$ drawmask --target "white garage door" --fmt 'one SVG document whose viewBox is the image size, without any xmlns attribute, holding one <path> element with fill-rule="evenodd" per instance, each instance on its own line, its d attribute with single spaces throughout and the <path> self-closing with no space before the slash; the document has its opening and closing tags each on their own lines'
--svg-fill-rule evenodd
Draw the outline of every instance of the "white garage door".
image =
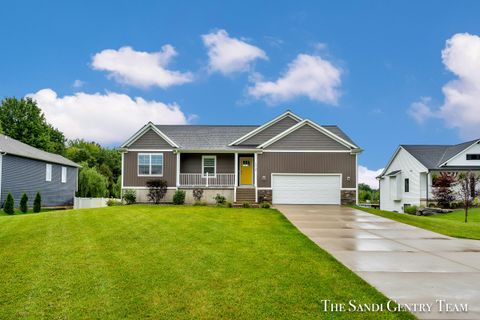
<svg viewBox="0 0 480 320">
<path fill-rule="evenodd" d="M 273 203 L 278 204 L 340 204 L 340 193 L 341 183 L 339 175 L 274 175 L 272 177 L 272 183 Z"/>
</svg>

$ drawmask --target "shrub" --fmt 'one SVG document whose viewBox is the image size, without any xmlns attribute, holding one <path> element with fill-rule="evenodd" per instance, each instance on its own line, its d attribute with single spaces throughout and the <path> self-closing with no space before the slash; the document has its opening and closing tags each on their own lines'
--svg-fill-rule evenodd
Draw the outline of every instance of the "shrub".
<svg viewBox="0 0 480 320">
<path fill-rule="evenodd" d="M 244 202 L 242 205 L 243 208 L 250 208 L 251 206 L 251 204 L 247 202 Z"/>
<path fill-rule="evenodd" d="M 267 209 L 271 207 L 270 203 L 266 202 L 262 202 L 261 204 L 260 202 L 260 206 L 261 208 L 265 208 Z"/>
<path fill-rule="evenodd" d="M 34 199 L 33 208 L 33 212 L 36 213 L 41 212 L 42 200 L 40 192 L 37 192 Z"/>
<path fill-rule="evenodd" d="M 451 174 L 447 172 L 441 172 L 440 174 L 435 176 L 433 180 L 433 186 L 432 190 L 433 196 L 437 203 L 441 207 L 446 208 L 450 207 L 451 202 L 455 200 L 455 195 L 454 191 L 452 187 L 456 184 L 456 178 L 455 174 Z"/>
<path fill-rule="evenodd" d="M 159 180 L 153 180 L 147 181 L 146 185 L 148 189 L 148 193 L 147 195 L 148 199 L 154 203 L 155 204 L 159 204 L 161 201 L 165 196 L 167 192 L 167 183 L 166 181 L 162 179 L 157 179 Z"/>
<path fill-rule="evenodd" d="M 232 208 L 233 207 L 233 203 L 228 201 L 226 203 L 226 207 L 228 208 Z"/>
<path fill-rule="evenodd" d="M 204 190 L 202 189 L 193 189 L 192 194 L 193 192 L 193 197 L 195 201 L 201 201 L 201 199 L 203 196 L 203 194 Z"/>
<path fill-rule="evenodd" d="M 20 201 L 19 208 L 22 213 L 26 213 L 28 210 L 28 195 L 27 197 L 26 193 L 23 193 Z"/>
<path fill-rule="evenodd" d="M 125 202 L 128 205 L 137 203 L 136 202 L 136 194 L 135 190 L 130 189 L 126 189 L 128 190 L 125 190 L 122 198 Z"/>
<path fill-rule="evenodd" d="M 182 190 L 177 190 L 174 195 L 173 198 L 173 203 L 176 205 L 180 205 L 184 204 L 185 200 L 185 198 L 186 192 Z"/>
<path fill-rule="evenodd" d="M 196 206 L 207 206 L 207 203 L 205 202 L 199 201 L 195 201 L 193 205 Z"/>
<path fill-rule="evenodd" d="M 412 206 L 408 206 L 404 208 L 404 212 L 408 214 L 416 214 L 417 210 L 417 206 L 413 205 Z"/>
<path fill-rule="evenodd" d="M 107 206 L 118 206 L 122 205 L 122 202 L 114 199 L 110 199 L 108 200 L 107 201 Z"/>
<path fill-rule="evenodd" d="M 221 205 L 225 204 L 226 200 L 226 198 L 222 195 L 218 194 L 214 197 L 214 201 L 215 200 L 217 205 Z"/>
<path fill-rule="evenodd" d="M 10 192 L 9 194 L 8 192 L 6 199 L 4 203 L 3 211 L 7 214 L 12 215 L 14 214 L 14 199 Z"/>
</svg>

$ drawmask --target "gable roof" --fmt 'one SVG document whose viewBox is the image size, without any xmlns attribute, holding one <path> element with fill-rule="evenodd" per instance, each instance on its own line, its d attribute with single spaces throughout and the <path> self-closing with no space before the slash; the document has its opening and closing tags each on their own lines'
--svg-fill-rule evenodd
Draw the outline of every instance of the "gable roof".
<svg viewBox="0 0 480 320">
<path fill-rule="evenodd" d="M 77 167 L 82 167 L 74 162 L 64 157 L 57 154 L 47 152 L 36 148 L 12 138 L 2 134 L 0 134 L 0 152 L 17 156 L 38 160 L 47 162 L 60 164 L 68 166 Z"/>
<path fill-rule="evenodd" d="M 131 137 L 121 145 L 121 149 L 129 146 L 136 141 L 141 137 L 148 131 L 151 130 L 155 132 L 156 133 L 169 144 L 173 147 L 178 148 L 179 146 L 160 130 L 151 122 L 149 122 L 139 130 Z"/>
<path fill-rule="evenodd" d="M 288 135 L 293 132 L 306 125 L 308 125 L 331 138 L 336 141 L 350 149 L 357 149 L 359 148 L 355 145 L 333 133 L 327 129 L 319 125 L 308 119 L 305 119 L 300 122 L 292 127 L 288 129 L 274 137 L 260 145 L 256 148 L 265 148 Z"/>
<path fill-rule="evenodd" d="M 303 119 L 296 115 L 292 112 L 288 110 L 287 111 L 268 122 L 258 127 L 237 139 L 229 144 L 231 146 L 236 145 L 249 139 L 268 128 L 282 120 L 288 117 L 289 117 L 299 122 Z"/>
</svg>

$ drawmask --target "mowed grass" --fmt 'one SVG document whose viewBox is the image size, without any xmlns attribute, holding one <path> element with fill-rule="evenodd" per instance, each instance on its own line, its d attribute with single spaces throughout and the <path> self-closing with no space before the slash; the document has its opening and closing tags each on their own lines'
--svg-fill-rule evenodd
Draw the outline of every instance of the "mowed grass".
<svg viewBox="0 0 480 320">
<path fill-rule="evenodd" d="M 358 303 L 386 303 L 388 299 L 366 283 L 305 237 L 277 211 L 272 209 L 237 209 L 206 207 L 136 205 L 95 209 L 56 211 L 32 215 L 0 216 L 0 319 L 39 318 L 97 319 L 144 318 L 183 319 L 187 318 L 218 319 L 409 319 L 414 317 L 406 313 L 323 313 L 321 299 L 347 303 L 352 298 Z"/>
<path fill-rule="evenodd" d="M 464 223 L 465 217 L 463 210 L 455 211 L 451 213 L 428 216 L 417 216 L 408 214 L 392 212 L 369 208 L 355 207 L 355 208 L 374 214 L 387 218 L 415 226 L 449 236 L 460 238 L 475 239 L 480 240 L 480 208 L 469 209 L 468 216 L 468 222 Z"/>
</svg>

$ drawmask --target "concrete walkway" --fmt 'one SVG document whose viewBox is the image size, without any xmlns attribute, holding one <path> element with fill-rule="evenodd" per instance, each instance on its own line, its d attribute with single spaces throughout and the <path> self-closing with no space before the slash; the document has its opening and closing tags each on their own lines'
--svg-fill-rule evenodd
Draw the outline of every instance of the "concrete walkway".
<svg viewBox="0 0 480 320">
<path fill-rule="evenodd" d="M 456 239 L 373 215 L 356 209 L 336 206 L 304 205 L 277 205 L 276 207 L 302 232 L 322 248 L 331 254 L 338 260 L 388 297 L 400 303 L 433 304 L 431 312 L 413 312 L 417 317 L 423 319 L 480 319 L 480 241 Z M 439 311 L 438 300 L 444 300 L 449 304 L 468 304 L 468 312 L 446 312 L 443 305 L 443 312 Z"/>
</svg>

